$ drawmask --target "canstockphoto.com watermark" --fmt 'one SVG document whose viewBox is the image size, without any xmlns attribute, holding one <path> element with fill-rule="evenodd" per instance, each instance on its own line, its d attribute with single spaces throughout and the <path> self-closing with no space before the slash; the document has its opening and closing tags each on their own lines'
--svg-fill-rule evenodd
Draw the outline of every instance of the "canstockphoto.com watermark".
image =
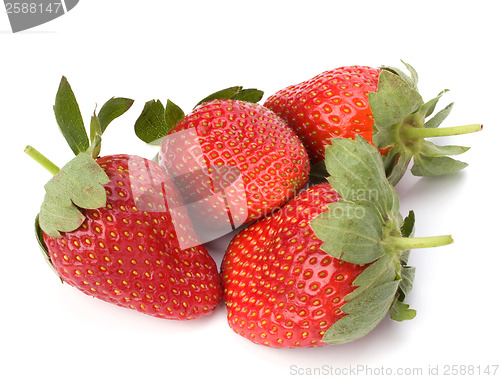
<svg viewBox="0 0 500 379">
<path fill-rule="evenodd" d="M 343 367 L 336 367 L 326 364 L 321 366 L 309 367 L 294 365 L 289 365 L 289 374 L 292 376 L 303 376 L 307 377 L 314 376 L 335 377 L 358 376 L 362 377 L 385 376 L 414 377 L 423 376 L 462 376 L 477 377 L 475 376 L 496 377 L 500 376 L 500 364 L 435 364 L 419 367 L 387 367 L 382 365 L 378 366 L 362 365 L 354 365 Z"/>
</svg>

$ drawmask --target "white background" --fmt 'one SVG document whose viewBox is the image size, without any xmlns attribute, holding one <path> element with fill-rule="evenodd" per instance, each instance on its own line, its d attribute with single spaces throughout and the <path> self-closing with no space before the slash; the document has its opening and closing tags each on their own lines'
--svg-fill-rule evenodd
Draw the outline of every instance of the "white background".
<svg viewBox="0 0 500 379">
<path fill-rule="evenodd" d="M 0 112 L 2 175 L 0 298 L 1 335 L 0 378 L 110 378 L 247 377 L 287 378 L 314 368 L 348 369 L 366 365 L 374 371 L 421 368 L 424 374 L 438 365 L 442 375 L 447 365 L 500 365 L 498 308 L 500 249 L 498 245 L 498 173 L 499 105 L 498 42 L 500 31 L 496 1 L 259 1 L 177 1 L 83 0 L 67 15 L 28 31 L 12 34 L 5 11 L 0 5 Z M 32 144 L 61 166 L 73 156 L 55 124 L 52 107 L 60 77 L 65 74 L 74 89 L 86 122 L 95 108 L 112 96 L 130 97 L 137 101 L 127 114 L 112 123 L 105 135 L 102 154 L 127 153 L 153 157 L 155 150 L 136 139 L 132 127 L 146 100 L 170 98 L 187 111 L 205 95 L 232 85 L 261 88 L 268 96 L 282 87 L 305 80 L 323 71 L 344 65 L 400 65 L 400 58 L 412 64 L 420 74 L 420 91 L 426 100 L 449 87 L 441 105 L 455 101 L 455 108 L 443 126 L 484 123 L 484 131 L 472 135 L 447 138 L 445 142 L 473 146 L 462 158 L 471 165 L 458 175 L 436 179 L 418 179 L 407 175 L 398 186 L 404 215 L 412 208 L 417 216 L 416 236 L 452 234 L 456 242 L 452 246 L 414 252 L 409 262 L 418 268 L 410 303 L 419 313 L 414 320 L 401 323 L 386 319 L 367 337 L 346 345 L 311 349 L 279 350 L 254 345 L 228 329 L 222 304 L 211 316 L 188 322 L 160 320 L 98 301 L 60 283 L 41 256 L 33 231 L 33 221 L 43 198 L 43 186 L 51 176 L 22 152 L 26 144 Z M 209 244 L 216 262 L 221 263 L 227 238 Z"/>
</svg>

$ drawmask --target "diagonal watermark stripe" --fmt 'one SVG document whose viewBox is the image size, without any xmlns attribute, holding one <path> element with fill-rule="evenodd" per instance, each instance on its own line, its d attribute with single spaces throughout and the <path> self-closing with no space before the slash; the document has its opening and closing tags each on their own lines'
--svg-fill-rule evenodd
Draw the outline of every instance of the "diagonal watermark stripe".
<svg viewBox="0 0 500 379">
<path fill-rule="evenodd" d="M 156 167 L 163 172 L 161 181 L 151 173 L 155 166 L 151 166 L 145 158 L 130 157 L 128 167 L 132 193 L 137 210 L 149 213 L 160 212 L 169 212 L 180 248 L 187 249 L 214 240 L 227 234 L 244 224 L 248 216 L 248 202 L 243 178 L 239 169 L 232 166 L 208 164 L 204 157 L 202 148 L 194 128 L 167 135 L 164 139 L 160 156 L 160 165 Z"/>
</svg>

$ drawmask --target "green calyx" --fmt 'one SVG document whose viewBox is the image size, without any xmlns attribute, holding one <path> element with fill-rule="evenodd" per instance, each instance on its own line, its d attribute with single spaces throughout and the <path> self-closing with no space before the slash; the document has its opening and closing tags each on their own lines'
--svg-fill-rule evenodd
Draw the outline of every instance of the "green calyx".
<svg viewBox="0 0 500 379">
<path fill-rule="evenodd" d="M 413 238 L 415 217 L 412 211 L 404 220 L 399 211 L 399 199 L 393 187 L 386 177 L 383 162 L 378 150 L 358 135 L 356 141 L 340 138 L 332 139 L 332 145 L 326 147 L 325 165 L 329 174 L 328 183 L 342 196 L 339 201 L 328 205 L 329 210 L 321 214 L 311 221 L 311 226 L 316 235 L 324 242 L 321 249 L 334 257 L 350 263 L 369 266 L 352 283 L 358 288 L 346 297 L 347 303 L 341 308 L 347 315 L 334 324 L 324 335 L 323 341 L 330 344 L 338 344 L 348 342 L 364 336 L 377 325 L 388 312 L 394 320 L 401 321 L 413 318 L 416 312 L 403 302 L 412 288 L 415 269 L 407 265 L 410 249 L 440 246 L 453 243 L 451 236 Z"/>
<path fill-rule="evenodd" d="M 463 169 L 467 164 L 449 157 L 448 155 L 456 155 L 464 153 L 470 148 L 462 146 L 439 146 L 424 139 L 426 138 L 448 136 L 475 132 L 482 129 L 482 124 L 474 124 L 455 127 L 438 128 L 452 110 L 453 102 L 431 117 L 440 98 L 447 90 L 442 91 L 438 96 L 425 103 L 417 90 L 418 75 L 411 66 L 403 62 L 409 71 L 410 77 L 399 69 L 388 67 L 382 67 L 379 79 L 377 92 L 369 93 L 369 102 L 374 118 L 374 132 L 373 141 L 379 149 L 390 148 L 389 153 L 384 158 L 384 169 L 391 184 L 395 185 L 402 177 L 413 158 L 414 163 L 411 172 L 417 176 L 435 176 L 451 174 Z"/>
<path fill-rule="evenodd" d="M 184 111 L 169 99 L 165 106 L 158 100 L 150 100 L 145 105 L 135 124 L 135 132 L 138 138 L 147 143 L 153 145 L 161 145 L 162 140 L 185 116 Z M 197 103 L 195 107 L 205 102 L 220 99 L 228 99 L 244 101 L 255 103 L 261 100 L 263 96 L 263 92 L 257 89 L 245 89 L 241 86 L 234 86 L 216 92 L 204 98 Z"/>
<path fill-rule="evenodd" d="M 101 136 L 112 121 L 127 111 L 133 105 L 133 100 L 125 98 L 111 98 L 101 108 L 98 114 L 94 112 L 90 121 L 90 133 L 87 134 L 81 113 L 75 96 L 66 78 L 62 77 L 56 96 L 54 108 L 55 117 L 62 133 L 73 152 L 76 156 L 65 165 L 61 169 L 33 147 L 27 145 L 25 152 L 54 176 L 45 184 L 45 197 L 35 223 L 36 235 L 44 254 L 48 256 L 42 237 L 42 231 L 48 235 L 58 239 L 62 232 L 69 232 L 75 230 L 83 223 L 84 219 L 81 209 L 95 209 L 106 205 L 106 194 L 103 184 L 108 183 L 109 179 L 104 171 L 95 161 L 99 154 L 101 147 Z"/>
<path fill-rule="evenodd" d="M 75 230 L 83 223 L 85 218 L 80 209 L 94 209 L 102 207 L 106 205 L 106 192 L 103 185 L 109 182 L 109 178 L 104 171 L 88 153 L 79 153 L 76 157 L 67 163 L 45 186 L 46 193 L 39 214 L 39 223 L 42 230 L 50 236 L 57 238 L 61 237 L 60 232 L 69 232 Z"/>
</svg>

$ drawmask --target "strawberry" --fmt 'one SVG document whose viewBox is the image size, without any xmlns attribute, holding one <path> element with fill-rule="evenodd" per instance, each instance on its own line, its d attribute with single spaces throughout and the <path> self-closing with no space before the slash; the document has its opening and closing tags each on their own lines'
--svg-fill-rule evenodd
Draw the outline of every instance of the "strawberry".
<svg viewBox="0 0 500 379">
<path fill-rule="evenodd" d="M 312 164 L 317 163 L 325 158 L 325 146 L 332 137 L 353 138 L 357 135 L 361 135 L 372 144 L 373 126 L 373 118 L 368 99 L 369 92 L 376 92 L 380 70 L 374 68 L 362 66 L 347 66 L 324 72 L 307 81 L 283 89 L 272 95 L 263 104 L 285 119 L 289 126 L 299 135 L 307 150 Z"/>
<path fill-rule="evenodd" d="M 339 195 L 325 182 L 310 188 L 302 192 L 282 209 L 271 216 L 253 224 L 239 233 L 231 242 L 227 250 L 222 269 L 225 301 L 227 305 L 229 326 L 236 332 L 256 343 L 276 347 L 310 346 L 321 345 L 323 336 L 327 329 L 346 314 L 340 309 L 345 303 L 345 297 L 354 291 L 353 281 L 363 271 L 363 267 L 336 259 L 321 250 L 322 241 L 315 236 L 309 224 L 312 219 L 328 209 L 327 204 L 337 201 Z"/>
<path fill-rule="evenodd" d="M 400 321 L 413 318 L 416 312 L 403 303 L 412 286 L 414 271 L 407 263 L 410 248 L 437 246 L 452 243 L 451 236 L 412 238 L 414 220 L 413 211 L 404 221 L 399 213 L 399 202 L 395 191 L 386 178 L 378 151 L 360 136 L 356 140 L 336 139 L 326 149 L 326 164 L 329 174 L 328 183 L 318 184 L 302 192 L 280 210 L 240 231 L 230 242 L 222 263 L 222 278 L 229 325 L 237 333 L 253 342 L 273 347 L 309 347 L 348 342 L 366 335 L 389 311 L 392 318 Z"/>
<path fill-rule="evenodd" d="M 88 140 L 74 95 L 67 81 L 63 77 L 56 99 L 55 111 L 57 120 L 68 142 L 77 156 L 60 170 L 32 148 L 27 148 L 27 152 L 56 175 L 45 185 L 46 195 L 36 222 L 37 237 L 45 256 L 62 281 L 93 297 L 160 318 L 183 320 L 196 318 L 212 311 L 221 300 L 221 284 L 216 265 L 204 246 L 193 246 L 187 249 L 181 248 L 180 240 L 194 238 L 187 216 L 179 215 L 175 219 L 169 208 L 178 205 L 180 196 L 164 171 L 154 162 L 143 158 L 123 154 L 94 158 L 100 148 L 101 134 L 109 122 L 130 107 L 131 101 L 125 106 L 114 98 L 104 105 L 98 116 L 94 115 L 91 123 L 92 145 Z"/>
<path fill-rule="evenodd" d="M 114 155 L 96 159 L 110 180 L 104 186 L 107 195 L 105 206 L 95 209 L 85 209 L 82 213 L 85 219 L 79 228 L 70 232 L 64 232 L 56 238 L 44 233 L 43 240 L 49 253 L 52 264 L 63 281 L 94 297 L 158 317 L 173 319 L 189 319 L 198 317 L 213 310 L 220 300 L 221 288 L 216 264 L 202 245 L 183 250 L 179 246 L 178 236 L 167 206 L 162 210 L 152 206 L 165 204 L 164 197 L 172 190 L 163 186 L 163 191 L 154 192 L 155 188 L 150 183 L 167 183 L 166 173 L 155 163 L 135 156 Z M 143 188 L 140 192 L 147 195 L 149 205 L 143 204 L 147 201 L 133 189 L 134 185 Z M 139 176 L 142 169 L 145 173 Z"/>
<path fill-rule="evenodd" d="M 399 181 L 408 167 L 410 160 L 414 158 L 412 173 L 419 176 L 433 176 L 454 173 L 467 165 L 446 156 L 464 153 L 469 148 L 460 146 L 437 146 L 424 139 L 428 137 L 445 136 L 479 131 L 483 127 L 477 124 L 436 129 L 451 111 L 452 103 L 426 122 L 444 91 L 435 98 L 425 103 L 417 91 L 417 74 L 411 66 L 405 63 L 411 74 L 411 78 L 397 68 L 383 67 L 379 69 L 363 66 L 346 66 L 324 72 L 299 84 L 289 86 L 272 95 L 263 104 L 285 119 L 289 126 L 298 134 L 307 150 L 312 164 L 319 164 L 313 173 L 321 172 L 322 162 L 325 156 L 325 148 L 332 138 L 343 137 L 352 139 L 358 134 L 377 147 L 383 155 L 386 174 L 393 186 Z"/>
<path fill-rule="evenodd" d="M 308 179 L 309 163 L 306 151 L 298 138 L 283 121 L 267 108 L 249 101 L 242 100 L 238 97 L 224 98 L 205 98 L 192 112 L 186 115 L 169 101 L 164 111 L 159 105 L 159 119 L 165 112 L 165 119 L 174 120 L 165 132 L 166 136 L 162 141 L 159 156 L 159 163 L 174 180 L 185 199 L 186 206 L 190 208 L 198 230 L 207 231 L 217 237 L 224 233 L 212 233 L 211 228 L 223 227 L 229 224 L 235 227 L 263 217 L 284 204 L 303 188 Z M 143 131 L 152 124 L 143 122 L 150 114 L 157 103 L 148 103 L 145 108 L 136 125 L 136 132 L 147 143 L 156 138 L 162 138 L 161 134 L 152 137 Z M 176 115 L 172 116 L 172 109 L 175 109 Z"/>
</svg>

